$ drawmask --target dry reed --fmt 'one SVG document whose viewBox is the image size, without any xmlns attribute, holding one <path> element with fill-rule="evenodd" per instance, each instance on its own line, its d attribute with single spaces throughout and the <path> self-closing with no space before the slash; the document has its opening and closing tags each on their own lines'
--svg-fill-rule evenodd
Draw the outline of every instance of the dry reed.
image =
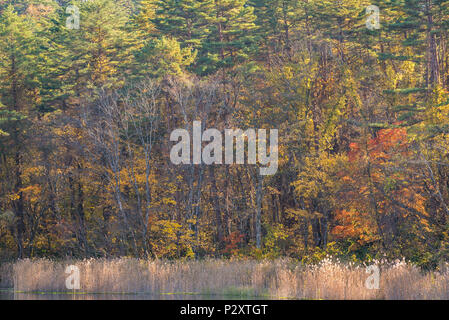
<svg viewBox="0 0 449 320">
<path fill-rule="evenodd" d="M 0 288 L 12 288 L 14 283 L 13 280 L 13 264 L 11 263 L 4 263 L 0 264 Z"/>
<path fill-rule="evenodd" d="M 449 299 L 449 273 L 423 273 L 415 266 L 402 262 L 380 264 L 380 285 L 378 290 L 365 288 L 365 281 L 369 277 L 365 267 L 325 260 L 318 265 L 310 266 L 301 265 L 289 260 L 263 261 L 237 261 L 215 260 L 191 261 L 148 261 L 124 258 L 110 260 L 98 259 L 58 262 L 43 259 L 37 260 L 22 260 L 14 263 L 14 290 L 25 292 L 67 292 L 65 282 L 67 275 L 64 271 L 68 265 L 76 265 L 80 271 L 80 292 L 97 293 L 148 293 L 152 294 L 171 293 L 197 293 L 213 295 L 234 295 L 251 298 L 259 296 L 268 298 L 319 299 Z"/>
</svg>

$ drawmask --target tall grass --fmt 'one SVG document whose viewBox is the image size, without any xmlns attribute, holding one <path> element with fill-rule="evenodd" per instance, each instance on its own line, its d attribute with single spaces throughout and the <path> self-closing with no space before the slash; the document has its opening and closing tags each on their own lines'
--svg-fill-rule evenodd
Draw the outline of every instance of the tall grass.
<svg viewBox="0 0 449 320">
<path fill-rule="evenodd" d="M 319 265 L 309 266 L 300 265 L 290 260 L 262 261 L 236 261 L 216 260 L 194 261 L 177 261 L 173 262 L 157 260 L 148 261 L 122 258 L 112 260 L 96 259 L 77 261 L 56 262 L 49 260 L 22 260 L 14 263 L 14 290 L 29 292 L 37 291 L 54 292 L 67 292 L 65 285 L 66 276 L 65 269 L 68 265 L 77 265 L 80 271 L 80 292 L 99 293 L 193 293 L 225 295 L 230 294 L 249 298 L 258 297 L 308 299 L 449 299 L 449 272 L 422 274 L 418 268 L 403 262 L 381 264 L 380 287 L 377 291 L 365 288 L 365 282 L 368 276 L 365 267 L 350 264 L 336 263 L 326 260 Z"/>
<path fill-rule="evenodd" d="M 13 281 L 13 264 L 11 263 L 1 263 L 0 266 L 0 288 L 9 288 L 13 287 L 14 282 Z"/>
</svg>

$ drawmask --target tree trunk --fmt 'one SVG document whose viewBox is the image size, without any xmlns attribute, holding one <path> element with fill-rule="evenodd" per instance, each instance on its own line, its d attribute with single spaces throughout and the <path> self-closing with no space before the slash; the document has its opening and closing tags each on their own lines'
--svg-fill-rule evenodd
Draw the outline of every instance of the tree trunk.
<svg viewBox="0 0 449 320">
<path fill-rule="evenodd" d="M 223 242 L 223 227 L 222 214 L 221 214 L 219 198 L 218 194 L 218 190 L 216 182 L 215 171 L 215 166 L 211 165 L 212 166 L 209 166 L 211 181 L 212 200 L 215 213 L 216 232 L 217 242 L 216 246 L 219 250 L 222 246 Z"/>
<path fill-rule="evenodd" d="M 258 174 L 258 172 L 256 172 L 257 185 L 256 194 L 256 219 L 255 223 L 256 235 L 256 247 L 260 249 L 261 247 L 261 222 L 262 200 L 262 193 L 263 181 L 263 177 Z"/>
</svg>

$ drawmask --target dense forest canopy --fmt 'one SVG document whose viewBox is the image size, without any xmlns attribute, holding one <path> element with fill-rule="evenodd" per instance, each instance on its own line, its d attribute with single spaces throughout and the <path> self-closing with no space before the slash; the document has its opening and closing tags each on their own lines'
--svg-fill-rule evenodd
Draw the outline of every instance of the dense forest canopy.
<svg viewBox="0 0 449 320">
<path fill-rule="evenodd" d="M 328 255 L 359 261 L 377 258 L 404 258 L 430 268 L 449 257 L 449 0 L 87 0 L 83 1 L 29 0 L 0 0 L 0 260 L 31 257 L 74 258 L 131 256 L 145 258 L 180 258 L 223 257 L 274 258 L 285 255 L 305 261 L 317 261 Z M 279 129 L 279 167 L 275 175 L 261 177 L 258 165 L 174 165 L 170 160 L 170 133 L 177 128 L 191 129 L 193 121 L 201 121 L 204 128 Z M 379 7 L 380 21 L 376 28 L 367 27 L 371 5 Z"/>
</svg>

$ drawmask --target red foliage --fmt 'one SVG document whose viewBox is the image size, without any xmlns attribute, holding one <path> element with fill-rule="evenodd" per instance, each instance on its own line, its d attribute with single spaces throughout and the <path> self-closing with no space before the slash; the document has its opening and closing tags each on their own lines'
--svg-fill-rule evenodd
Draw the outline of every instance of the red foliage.
<svg viewBox="0 0 449 320">
<path fill-rule="evenodd" d="M 416 194 L 412 192 L 401 182 L 405 181 L 402 171 L 393 173 L 385 169 L 389 167 L 391 162 L 397 157 L 405 157 L 409 153 L 408 146 L 407 132 L 405 128 L 391 128 L 378 131 L 377 136 L 368 140 L 365 144 L 359 143 L 350 143 L 349 161 L 353 163 L 343 175 L 342 180 L 348 185 L 341 195 L 343 204 L 341 209 L 336 212 L 336 220 L 338 224 L 334 227 L 331 233 L 338 239 L 349 238 L 362 245 L 378 239 L 377 228 L 369 203 L 375 199 L 378 213 L 387 213 L 392 210 L 396 210 L 382 192 L 388 179 L 393 182 L 389 194 L 394 195 L 410 206 L 420 205 Z M 382 186 L 380 191 L 372 185 Z M 411 197 L 414 201 L 406 201 Z"/>
<path fill-rule="evenodd" d="M 388 152 L 396 150 L 402 153 L 406 153 L 408 144 L 407 137 L 407 132 L 405 128 L 393 128 L 391 129 L 382 129 L 377 133 L 377 137 L 372 139 L 368 140 L 366 148 L 368 153 L 368 156 L 372 159 L 383 159 L 385 160 L 389 158 Z M 362 155 L 362 147 L 357 143 L 351 143 L 349 147 L 350 147 L 349 156 L 349 160 L 353 162 L 359 159 Z"/>
<path fill-rule="evenodd" d="M 223 251 L 224 253 L 228 253 L 232 255 L 234 255 L 238 254 L 238 248 L 244 237 L 242 234 L 237 231 L 233 232 L 228 236 L 224 239 L 226 244 L 224 249 Z"/>
</svg>

